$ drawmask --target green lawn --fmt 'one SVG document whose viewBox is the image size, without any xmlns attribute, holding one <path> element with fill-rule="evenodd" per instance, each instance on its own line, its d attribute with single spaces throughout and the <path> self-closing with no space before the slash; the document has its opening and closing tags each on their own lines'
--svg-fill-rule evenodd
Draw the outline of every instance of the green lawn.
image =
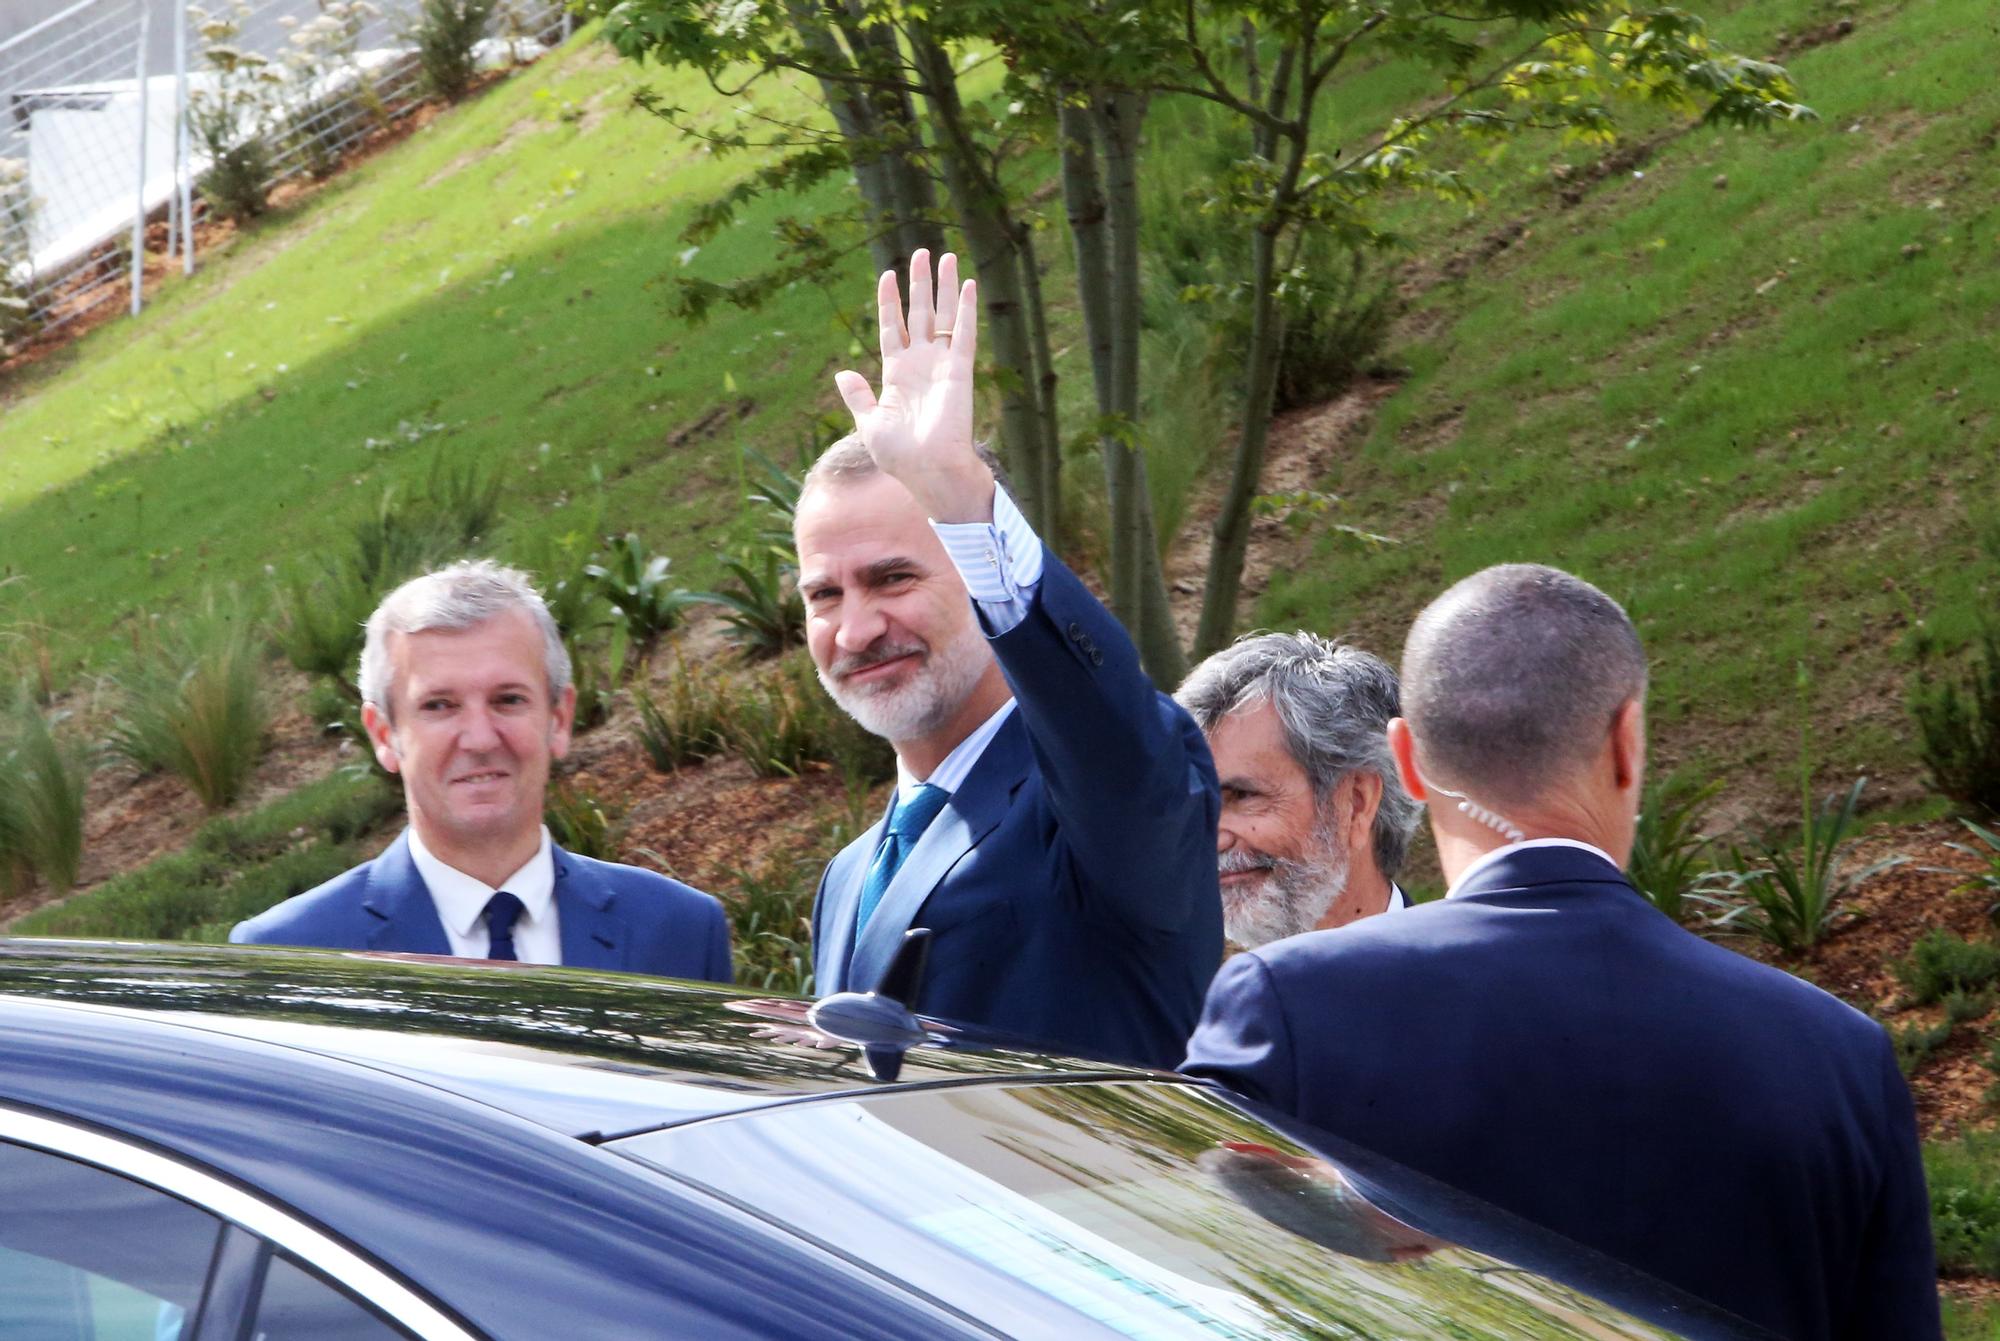
<svg viewBox="0 0 2000 1341">
<path fill-rule="evenodd" d="M 692 257 L 679 240 L 687 203 L 741 169 L 697 152 L 627 102 L 641 75 L 599 46 L 578 44 L 451 114 L 337 182 L 293 213 L 266 220 L 186 283 L 170 285 L 140 319 L 109 324 L 7 401 L 0 422 L 0 573 L 26 579 L 0 592 L 0 623 L 28 614 L 64 629 L 67 653 L 86 656 L 116 644 L 112 630 L 139 610 L 178 605 L 207 583 L 261 586 L 268 568 L 325 543 L 392 485 L 417 483 L 440 451 L 481 462 L 507 479 L 507 548 L 573 530 L 599 505 L 606 528 L 636 528 L 702 573 L 717 530 L 735 517 L 740 446 L 747 441 L 784 449 L 832 399 L 827 369 L 852 341 L 822 292 L 801 287 L 755 315 L 726 310 L 695 332 L 666 315 L 672 283 L 684 270 L 722 279 L 769 253 L 773 209 L 754 213 Z M 850 292 L 867 298 L 866 256 L 855 258 Z"/>
</svg>

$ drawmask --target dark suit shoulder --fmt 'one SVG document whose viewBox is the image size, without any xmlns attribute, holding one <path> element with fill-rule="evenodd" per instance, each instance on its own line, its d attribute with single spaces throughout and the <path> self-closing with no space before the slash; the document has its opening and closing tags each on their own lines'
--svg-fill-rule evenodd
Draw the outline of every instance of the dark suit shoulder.
<svg viewBox="0 0 2000 1341">
<path fill-rule="evenodd" d="M 619 896 L 631 896 L 659 908 L 690 913 L 711 910 L 720 915 L 722 908 L 719 900 L 713 896 L 656 871 L 623 863 L 609 862 L 565 852 L 562 860 L 572 864 L 579 873 Z"/>
<path fill-rule="evenodd" d="M 365 933 L 361 904 L 375 861 L 365 862 L 311 889 L 284 900 L 261 913 L 238 923 L 230 932 L 231 943 L 328 946 L 361 945 Z"/>
</svg>

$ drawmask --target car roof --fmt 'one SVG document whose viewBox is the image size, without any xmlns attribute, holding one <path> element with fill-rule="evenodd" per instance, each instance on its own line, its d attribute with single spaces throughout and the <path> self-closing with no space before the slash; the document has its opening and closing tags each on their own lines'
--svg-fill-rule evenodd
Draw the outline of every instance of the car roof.
<svg viewBox="0 0 2000 1341">
<path fill-rule="evenodd" d="M 287 1047 L 411 1079 L 572 1136 L 599 1139 L 811 1097 L 883 1088 L 857 1048 L 805 1045 L 804 1001 L 745 990 L 610 972 L 525 966 L 502 969 L 431 957 L 249 947 L 16 939 L 0 940 L 0 998 L 11 996 L 146 1017 L 157 1023 Z M 894 1084 L 921 1085 L 991 1079 L 1081 1079 L 1154 1074 L 1037 1054 L 992 1035 L 929 1021 L 932 1042 L 905 1052 Z"/>
</svg>

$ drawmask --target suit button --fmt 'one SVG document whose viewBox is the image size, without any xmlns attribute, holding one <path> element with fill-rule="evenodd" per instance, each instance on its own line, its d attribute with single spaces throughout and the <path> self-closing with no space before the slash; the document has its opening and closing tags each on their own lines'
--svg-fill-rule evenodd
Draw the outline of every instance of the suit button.
<svg viewBox="0 0 2000 1341">
<path fill-rule="evenodd" d="M 1073 621 L 1067 625 L 1067 634 L 1072 641 L 1082 644 L 1085 640 L 1085 635 L 1077 623 Z"/>
<path fill-rule="evenodd" d="M 1094 667 L 1103 665 L 1103 655 L 1094 647 L 1090 649 L 1089 658 Z"/>
</svg>

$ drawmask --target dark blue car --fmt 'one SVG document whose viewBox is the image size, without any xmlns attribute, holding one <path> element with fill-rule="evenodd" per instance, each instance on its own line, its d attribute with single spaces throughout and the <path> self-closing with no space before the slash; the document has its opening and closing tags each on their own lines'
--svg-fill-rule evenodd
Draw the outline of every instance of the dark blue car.
<svg viewBox="0 0 2000 1341">
<path fill-rule="evenodd" d="M 629 976 L 288 951 L 0 941 L 0 1341 L 367 1341 L 396 1337 L 600 1341 L 622 1338 L 1569 1338 L 1744 1337 L 1748 1331 L 1687 1299 L 1360 1152 L 1290 1133 L 1212 1090 L 1177 1078 L 984 1046 L 940 1023 L 866 1050 L 806 1021 L 804 1003 Z"/>
</svg>

